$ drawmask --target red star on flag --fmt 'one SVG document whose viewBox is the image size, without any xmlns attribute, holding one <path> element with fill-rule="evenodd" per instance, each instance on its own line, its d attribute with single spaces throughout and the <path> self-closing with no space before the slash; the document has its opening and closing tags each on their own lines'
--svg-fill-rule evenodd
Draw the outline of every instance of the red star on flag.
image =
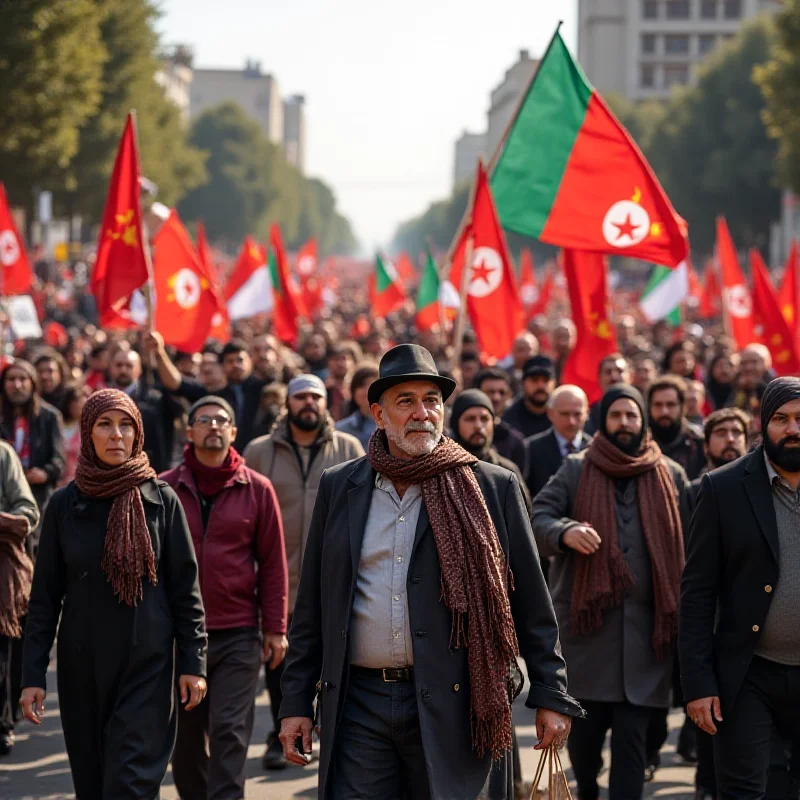
<svg viewBox="0 0 800 800">
<path fill-rule="evenodd" d="M 480 278 L 482 280 L 488 285 L 490 282 L 489 276 L 495 271 L 495 267 L 490 267 L 486 265 L 485 261 L 481 260 L 480 264 L 473 266 L 471 282 L 473 282 Z"/>
<path fill-rule="evenodd" d="M 618 229 L 617 241 L 624 236 L 628 236 L 631 240 L 634 238 L 633 234 L 640 226 L 632 224 L 630 212 L 628 213 L 624 222 L 620 223 L 612 223 L 612 225 Z"/>
</svg>

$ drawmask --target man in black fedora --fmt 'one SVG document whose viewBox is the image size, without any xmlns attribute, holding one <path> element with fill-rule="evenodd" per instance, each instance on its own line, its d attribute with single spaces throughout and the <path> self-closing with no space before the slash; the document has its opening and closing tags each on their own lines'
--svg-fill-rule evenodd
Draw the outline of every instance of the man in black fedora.
<svg viewBox="0 0 800 800">
<path fill-rule="evenodd" d="M 583 712 L 568 694 L 555 619 L 517 479 L 509 471 L 480 461 L 443 434 L 444 404 L 456 384 L 438 373 L 429 352 L 418 345 L 399 345 L 385 354 L 367 396 L 378 428 L 366 457 L 329 469 L 322 478 L 307 543 L 282 686 L 281 738 L 288 761 L 303 765 L 311 748 L 313 704 L 316 693 L 321 737 L 319 797 L 333 799 L 440 798 L 476 799 L 492 778 L 504 777 L 502 790 L 491 797 L 513 797 L 509 753 L 511 746 L 511 701 L 519 688 L 516 655 L 524 657 L 531 683 L 526 705 L 537 709 L 538 748 L 562 744 L 570 731 L 570 718 Z"/>
</svg>

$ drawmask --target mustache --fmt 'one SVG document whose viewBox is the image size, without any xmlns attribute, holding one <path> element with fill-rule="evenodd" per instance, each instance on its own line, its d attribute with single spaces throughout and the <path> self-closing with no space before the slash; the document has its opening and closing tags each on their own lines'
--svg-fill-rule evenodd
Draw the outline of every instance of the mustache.
<svg viewBox="0 0 800 800">
<path fill-rule="evenodd" d="M 432 423 L 428 421 L 422 422 L 415 422 L 411 421 L 406 424 L 404 431 L 406 433 L 418 431 L 422 431 L 434 434 L 437 432 L 436 426 Z"/>
</svg>

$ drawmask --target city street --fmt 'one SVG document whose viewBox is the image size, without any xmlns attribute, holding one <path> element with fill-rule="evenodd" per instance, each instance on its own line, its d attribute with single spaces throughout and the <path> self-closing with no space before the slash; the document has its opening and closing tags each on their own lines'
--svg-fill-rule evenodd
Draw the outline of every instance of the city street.
<svg viewBox="0 0 800 800">
<path fill-rule="evenodd" d="M 57 695 L 51 692 L 47 697 L 44 724 L 38 729 L 23 721 L 18 726 L 17 744 L 11 757 L 0 760 L 0 797 L 4 800 L 64 800 L 73 797 L 70 773 L 58 716 Z M 291 767 L 281 772 L 265 773 L 260 764 L 264 740 L 271 725 L 267 695 L 265 691 L 258 697 L 255 727 L 249 752 L 247 792 L 248 800 L 284 800 L 316 797 L 316 768 L 314 764 L 305 769 Z M 656 779 L 646 787 L 645 798 L 672 798 L 676 800 L 689 800 L 693 795 L 694 769 L 675 755 L 675 742 L 682 715 L 673 712 L 670 719 L 671 734 L 669 743 L 662 752 L 663 767 L 656 773 Z M 526 779 L 532 779 L 539 756 L 531 749 L 536 739 L 533 714 L 518 701 L 515 708 L 515 717 Z M 169 773 L 164 781 L 163 800 L 177 800 L 178 796 Z M 605 768 L 600 783 L 607 786 L 608 772 Z M 50 684 L 55 685 L 55 676 L 50 672 Z M 608 764 L 608 755 L 606 751 L 606 768 Z"/>
</svg>

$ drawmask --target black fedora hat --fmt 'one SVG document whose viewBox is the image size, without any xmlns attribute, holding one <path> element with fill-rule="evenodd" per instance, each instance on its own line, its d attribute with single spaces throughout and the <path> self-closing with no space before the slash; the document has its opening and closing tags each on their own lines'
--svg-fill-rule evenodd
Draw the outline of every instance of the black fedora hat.
<svg viewBox="0 0 800 800">
<path fill-rule="evenodd" d="M 401 383 L 420 380 L 428 380 L 436 384 L 442 390 L 443 400 L 447 400 L 456 387 L 456 382 L 450 378 L 440 375 L 429 351 L 423 347 L 415 344 L 401 344 L 387 351 L 381 359 L 379 367 L 379 378 L 372 383 L 368 391 L 368 400 L 370 404 L 376 403 L 387 389 Z"/>
</svg>

